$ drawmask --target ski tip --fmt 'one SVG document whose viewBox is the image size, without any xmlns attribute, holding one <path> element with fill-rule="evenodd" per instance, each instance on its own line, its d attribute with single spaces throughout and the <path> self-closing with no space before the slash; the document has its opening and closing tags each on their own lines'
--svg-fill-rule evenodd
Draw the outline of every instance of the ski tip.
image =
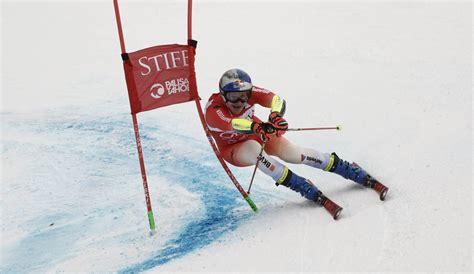
<svg viewBox="0 0 474 274">
<path fill-rule="evenodd" d="M 338 220 L 343 208 L 338 208 L 334 214 L 333 217 L 334 220 Z"/>
<path fill-rule="evenodd" d="M 380 199 L 381 201 L 385 201 L 387 193 L 389 189 L 387 188 L 386 188 L 382 190 L 380 194 Z"/>
</svg>

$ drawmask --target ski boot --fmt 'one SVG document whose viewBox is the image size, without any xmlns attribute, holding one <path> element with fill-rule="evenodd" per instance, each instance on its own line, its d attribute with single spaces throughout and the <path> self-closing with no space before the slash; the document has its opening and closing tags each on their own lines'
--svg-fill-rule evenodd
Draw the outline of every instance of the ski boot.
<svg viewBox="0 0 474 274">
<path fill-rule="evenodd" d="M 379 195 L 380 200 L 384 201 L 388 192 L 388 188 L 370 175 L 356 163 L 348 164 L 350 163 L 340 158 L 333 152 L 330 157 L 330 162 L 328 166 L 327 171 L 333 172 L 345 178 L 353 181 L 364 186 L 374 189 Z"/>
<path fill-rule="evenodd" d="M 306 179 L 295 174 L 291 170 L 287 169 L 287 173 L 285 177 L 281 182 L 277 182 L 276 185 L 283 185 L 299 193 L 304 197 L 309 200 L 314 201 L 318 204 L 322 206 L 331 214 L 334 220 L 337 220 L 343 208 L 338 205 L 325 196 L 310 180 Z"/>
</svg>

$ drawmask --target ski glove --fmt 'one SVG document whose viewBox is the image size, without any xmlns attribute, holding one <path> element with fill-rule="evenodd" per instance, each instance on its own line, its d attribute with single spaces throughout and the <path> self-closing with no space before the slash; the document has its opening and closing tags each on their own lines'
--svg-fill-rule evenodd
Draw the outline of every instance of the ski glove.
<svg viewBox="0 0 474 274">
<path fill-rule="evenodd" d="M 275 136 L 277 132 L 273 125 L 271 123 L 265 122 L 260 123 L 254 122 L 252 124 L 252 131 L 259 136 L 261 140 L 265 142 L 269 140 L 274 136 Z"/>
<path fill-rule="evenodd" d="M 275 135 L 280 136 L 284 134 L 288 128 L 288 122 L 284 119 L 280 113 L 276 112 L 271 112 L 268 119 L 271 124 L 276 130 L 277 131 Z"/>
</svg>

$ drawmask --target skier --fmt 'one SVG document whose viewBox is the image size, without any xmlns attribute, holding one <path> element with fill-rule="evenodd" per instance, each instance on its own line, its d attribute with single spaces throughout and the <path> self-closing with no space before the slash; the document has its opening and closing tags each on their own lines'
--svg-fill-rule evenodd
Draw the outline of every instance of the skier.
<svg viewBox="0 0 474 274">
<path fill-rule="evenodd" d="M 233 166 L 244 167 L 256 165 L 259 159 L 258 168 L 275 181 L 277 186 L 283 185 L 299 193 L 306 198 L 316 202 L 331 211 L 335 220 L 342 209 L 330 200 L 309 180 L 301 177 L 271 156 L 276 156 L 286 162 L 296 164 L 304 164 L 309 166 L 338 174 L 359 184 L 374 189 L 379 193 L 380 199 L 384 201 L 388 188 L 369 175 L 366 171 L 354 163 L 350 163 L 342 159 L 335 153 L 323 153 L 313 149 L 300 147 L 292 143 L 282 136 L 288 128 L 288 122 L 283 118 L 287 103 L 280 97 L 272 92 L 253 85 L 250 76 L 245 72 L 239 69 L 232 69 L 225 72 L 219 80 L 219 93 L 212 94 L 206 106 L 206 122 L 223 158 Z M 255 103 L 271 109 L 267 122 L 262 122 L 258 117 L 254 116 L 254 107 Z M 260 155 L 264 143 L 264 149 Z"/>
</svg>

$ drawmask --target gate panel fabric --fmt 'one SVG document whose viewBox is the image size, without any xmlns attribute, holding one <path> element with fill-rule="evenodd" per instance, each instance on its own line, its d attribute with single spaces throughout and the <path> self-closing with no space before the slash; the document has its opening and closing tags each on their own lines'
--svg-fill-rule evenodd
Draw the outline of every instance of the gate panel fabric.
<svg viewBox="0 0 474 274">
<path fill-rule="evenodd" d="M 125 73 L 132 114 L 150 110 L 166 106 L 195 100 L 198 96 L 195 78 L 194 63 L 194 59 L 195 49 L 188 45 L 171 44 L 152 47 L 123 55 Z"/>
</svg>

